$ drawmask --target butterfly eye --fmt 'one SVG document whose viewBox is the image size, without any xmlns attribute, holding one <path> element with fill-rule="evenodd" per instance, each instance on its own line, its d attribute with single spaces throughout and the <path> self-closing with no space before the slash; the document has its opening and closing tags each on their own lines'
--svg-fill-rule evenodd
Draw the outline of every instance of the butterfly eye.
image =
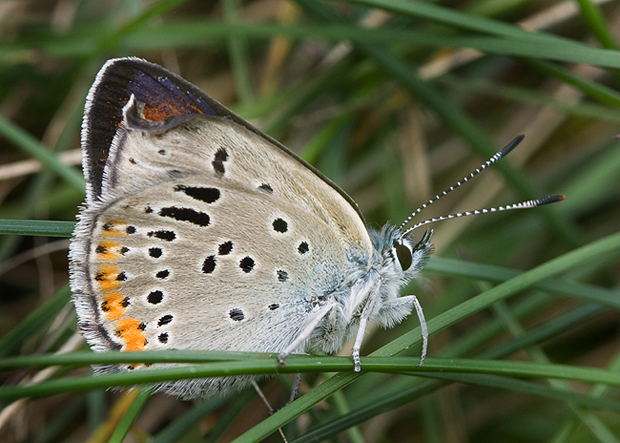
<svg viewBox="0 0 620 443">
<path fill-rule="evenodd" d="M 411 249 L 407 246 L 399 242 L 395 241 L 393 245 L 396 252 L 396 255 L 402 270 L 405 271 L 411 266 L 412 262 L 412 254 Z"/>
</svg>

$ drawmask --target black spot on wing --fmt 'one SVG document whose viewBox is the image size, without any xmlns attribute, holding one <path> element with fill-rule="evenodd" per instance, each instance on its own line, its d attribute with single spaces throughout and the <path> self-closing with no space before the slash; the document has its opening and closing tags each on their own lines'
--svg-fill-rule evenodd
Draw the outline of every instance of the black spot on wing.
<svg viewBox="0 0 620 443">
<path fill-rule="evenodd" d="M 203 273 L 207 274 L 211 273 L 215 270 L 216 264 L 216 259 L 214 255 L 210 255 L 212 256 L 207 257 L 204 262 L 202 268 Z"/>
<path fill-rule="evenodd" d="M 252 271 L 255 265 L 255 261 L 250 257 L 249 256 L 244 258 L 240 261 L 240 267 L 244 272 L 248 273 Z"/>
<path fill-rule="evenodd" d="M 170 275 L 170 271 L 167 269 L 163 269 L 165 270 L 158 271 L 155 276 L 160 279 L 165 279 Z"/>
<path fill-rule="evenodd" d="M 213 167 L 215 172 L 221 175 L 225 174 L 225 168 L 224 164 L 228 159 L 228 154 L 224 148 L 220 148 L 216 153 L 212 162 Z"/>
<path fill-rule="evenodd" d="M 223 243 L 218 246 L 218 254 L 221 255 L 227 255 L 231 252 L 233 248 L 233 244 L 232 241 L 228 241 Z"/>
<path fill-rule="evenodd" d="M 154 248 L 149 248 L 149 256 L 153 257 L 154 258 L 159 258 L 162 256 L 163 252 L 161 248 L 153 247 Z"/>
<path fill-rule="evenodd" d="M 150 292 L 147 297 L 147 301 L 151 304 L 158 304 L 162 302 L 164 295 L 162 291 L 160 290 L 157 290 Z"/>
<path fill-rule="evenodd" d="M 158 327 L 169 324 L 173 319 L 173 315 L 169 314 L 162 316 L 158 321 Z"/>
<path fill-rule="evenodd" d="M 151 231 L 147 233 L 147 237 L 157 238 L 162 240 L 171 242 L 172 241 L 176 238 L 176 235 L 174 231 L 164 230 L 161 230 L 157 231 Z"/>
<path fill-rule="evenodd" d="M 258 189 L 266 193 L 267 194 L 271 194 L 273 193 L 273 189 L 269 184 L 265 183 L 264 183 L 260 185 L 259 184 Z"/>
<path fill-rule="evenodd" d="M 183 185 L 179 185 L 175 187 L 175 191 L 184 193 L 190 197 L 196 200 L 201 201 L 208 203 L 213 203 L 219 199 L 221 195 L 220 190 L 216 188 L 210 187 L 196 187 Z"/>
<path fill-rule="evenodd" d="M 274 220 L 272 224 L 273 228 L 276 232 L 283 233 L 287 231 L 288 229 L 288 223 L 284 220 L 281 218 L 276 218 L 278 219 Z"/>
<path fill-rule="evenodd" d="M 245 316 L 243 312 L 240 308 L 234 308 L 230 310 L 229 315 L 231 319 L 235 321 L 239 321 L 244 320 Z"/>
<path fill-rule="evenodd" d="M 192 223 L 196 225 L 205 227 L 209 225 L 210 221 L 210 217 L 208 214 L 195 210 L 191 208 L 184 208 L 178 207 L 172 206 L 174 207 L 167 207 L 163 208 L 159 211 L 159 215 L 163 217 L 168 217 L 174 219 L 178 221 L 186 221 Z"/>
</svg>

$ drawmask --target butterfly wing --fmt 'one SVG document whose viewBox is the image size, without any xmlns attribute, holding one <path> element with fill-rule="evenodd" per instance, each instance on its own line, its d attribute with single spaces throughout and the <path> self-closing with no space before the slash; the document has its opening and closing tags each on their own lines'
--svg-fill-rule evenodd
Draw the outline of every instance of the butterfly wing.
<svg viewBox="0 0 620 443">
<path fill-rule="evenodd" d="M 300 158 L 276 140 L 263 133 L 181 77 L 164 69 L 160 66 L 137 58 L 110 59 L 99 72 L 88 94 L 82 132 L 82 142 L 84 157 L 84 170 L 89 186 L 87 197 L 89 200 L 100 196 L 104 169 L 107 162 L 112 141 L 123 121 L 123 108 L 133 95 L 137 101 L 144 104 L 144 115 L 147 120 L 158 122 L 175 117 L 186 117 L 192 115 L 207 115 L 221 117 L 247 129 L 272 145 L 283 155 L 291 158 L 311 171 L 334 190 L 342 196 L 357 213 L 360 219 L 364 219 L 356 203 L 340 188 L 315 168 Z"/>
<path fill-rule="evenodd" d="M 71 247 L 73 289 L 81 327 L 91 345 L 97 350 L 200 349 L 279 352 L 295 339 L 329 297 L 342 286 L 352 264 L 366 263 L 374 250 L 360 214 L 346 194 L 295 155 L 205 95 L 191 84 L 155 65 L 135 59 L 109 61 L 100 72 L 89 96 L 83 132 L 84 169 L 89 184 L 87 201 Z"/>
</svg>

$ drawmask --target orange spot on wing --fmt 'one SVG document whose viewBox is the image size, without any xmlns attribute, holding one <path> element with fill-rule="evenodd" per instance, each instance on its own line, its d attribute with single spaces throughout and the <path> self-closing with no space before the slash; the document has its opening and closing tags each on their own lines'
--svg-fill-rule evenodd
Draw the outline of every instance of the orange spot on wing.
<svg viewBox="0 0 620 443">
<path fill-rule="evenodd" d="M 120 282 L 112 280 L 113 281 L 101 280 L 103 281 L 98 281 L 99 285 L 101 291 L 107 292 L 108 291 L 112 291 L 118 289 L 120 285 Z"/>
<path fill-rule="evenodd" d="M 117 280 L 119 273 L 117 266 L 112 264 L 105 265 L 101 265 L 99 269 L 95 279 L 99 286 L 100 290 L 104 292 L 116 290 L 120 285 L 120 281 Z"/>
<path fill-rule="evenodd" d="M 194 114 L 203 114 L 203 112 L 196 106 L 184 101 L 164 101 L 158 100 L 158 97 L 151 97 L 152 101 L 151 104 L 145 102 L 142 112 L 144 118 L 151 121 L 161 121 L 172 116 Z"/>
<path fill-rule="evenodd" d="M 102 225 L 102 232 L 104 237 L 113 237 L 126 236 L 127 234 L 124 228 L 126 224 L 123 220 L 112 220 L 107 222 Z M 117 229 L 120 227 L 122 229 Z"/>
<path fill-rule="evenodd" d="M 97 257 L 99 261 L 109 262 L 117 260 L 118 254 L 112 250 L 120 246 L 117 241 L 107 240 L 103 240 L 98 243 L 97 252 Z M 98 250 L 101 249 L 101 252 Z"/>
<path fill-rule="evenodd" d="M 114 320 L 119 318 L 123 316 L 126 308 L 122 304 L 125 298 L 121 292 L 115 291 L 105 294 L 103 297 L 106 308 L 104 311 L 106 315 L 108 320 Z"/>
<path fill-rule="evenodd" d="M 145 104 L 143 111 L 143 115 L 145 119 L 152 121 L 161 121 L 165 119 L 171 115 L 162 110 Z"/>
<path fill-rule="evenodd" d="M 118 272 L 118 266 L 113 264 L 103 264 L 105 265 L 100 265 L 99 268 L 100 273 L 107 274 L 107 275 L 112 274 L 117 274 Z"/>
<path fill-rule="evenodd" d="M 110 230 L 108 231 L 104 231 L 104 236 L 107 237 L 116 237 L 125 236 L 126 234 L 126 233 L 120 230 Z"/>
<path fill-rule="evenodd" d="M 138 319 L 126 318 L 128 319 L 121 319 L 116 321 L 116 329 L 125 343 L 124 351 L 139 351 L 145 348 L 146 334 L 139 327 L 141 323 Z"/>
</svg>

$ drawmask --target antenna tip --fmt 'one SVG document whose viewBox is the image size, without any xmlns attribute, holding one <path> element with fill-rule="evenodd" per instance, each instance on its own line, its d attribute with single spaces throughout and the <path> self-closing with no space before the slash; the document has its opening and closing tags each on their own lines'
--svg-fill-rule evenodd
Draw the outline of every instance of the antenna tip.
<svg viewBox="0 0 620 443">
<path fill-rule="evenodd" d="M 525 135 L 521 134 L 512 139 L 509 143 L 500 150 L 500 154 L 502 158 L 503 157 L 509 153 L 511 151 L 525 138 Z"/>
<path fill-rule="evenodd" d="M 557 202 L 562 201 L 566 199 L 565 195 L 553 195 L 538 199 L 537 204 L 538 202 L 537 206 L 539 206 Z"/>
</svg>

